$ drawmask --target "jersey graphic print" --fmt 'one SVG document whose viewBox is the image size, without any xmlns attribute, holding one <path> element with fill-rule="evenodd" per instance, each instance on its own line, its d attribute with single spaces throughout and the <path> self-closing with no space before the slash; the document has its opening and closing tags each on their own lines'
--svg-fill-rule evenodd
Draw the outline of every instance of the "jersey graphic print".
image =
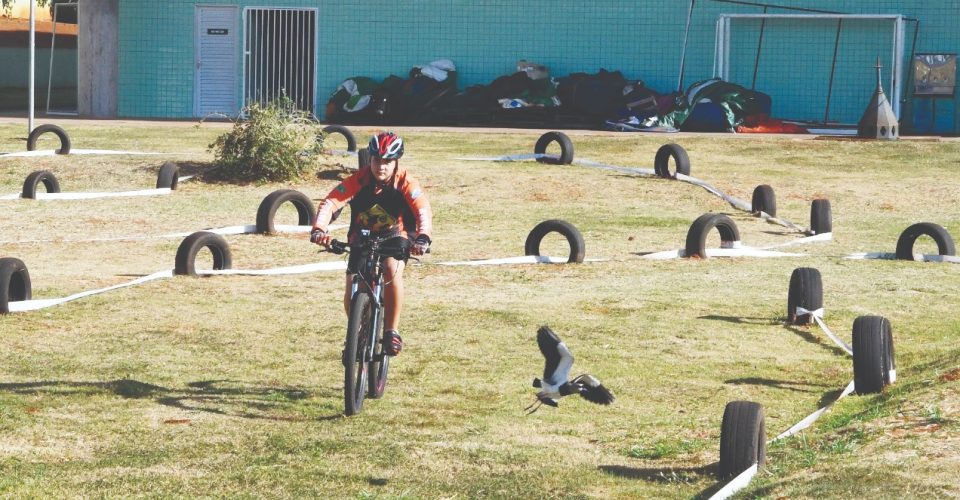
<svg viewBox="0 0 960 500">
<path fill-rule="evenodd" d="M 369 228 L 373 232 L 380 232 L 391 228 L 397 224 L 397 219 L 392 216 L 378 204 L 375 204 L 367 210 L 357 215 L 357 220 L 361 227 Z"/>
</svg>

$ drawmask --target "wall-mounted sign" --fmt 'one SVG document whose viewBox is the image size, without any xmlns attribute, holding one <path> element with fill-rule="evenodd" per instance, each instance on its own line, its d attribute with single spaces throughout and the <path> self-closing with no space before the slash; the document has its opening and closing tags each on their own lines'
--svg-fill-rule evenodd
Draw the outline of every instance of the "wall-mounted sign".
<svg viewBox="0 0 960 500">
<path fill-rule="evenodd" d="M 914 95 L 932 97 L 953 97 L 956 83 L 957 59 L 956 54 L 916 54 L 913 62 L 914 78 Z"/>
<path fill-rule="evenodd" d="M 220 28 L 208 28 L 207 30 L 207 34 L 210 35 L 228 35 L 228 29 Z"/>
</svg>

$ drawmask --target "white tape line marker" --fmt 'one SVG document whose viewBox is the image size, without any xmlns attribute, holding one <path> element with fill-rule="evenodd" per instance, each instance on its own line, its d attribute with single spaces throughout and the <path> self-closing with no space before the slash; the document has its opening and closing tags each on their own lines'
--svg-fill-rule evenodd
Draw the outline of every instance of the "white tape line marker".
<svg viewBox="0 0 960 500">
<path fill-rule="evenodd" d="M 173 155 L 172 153 L 152 152 L 119 151 L 115 150 L 82 149 L 71 149 L 69 153 L 71 155 L 75 154 L 80 155 Z M 8 153 L 1 153 L 0 157 L 25 157 L 56 156 L 56 150 L 37 150 L 31 151 Z"/>
<path fill-rule="evenodd" d="M 10 312 L 17 312 L 37 310 L 65 303 L 67 302 L 117 289 L 136 285 L 161 278 L 173 277 L 173 270 L 161 271 L 124 283 L 104 288 L 74 294 L 67 297 L 55 299 L 43 299 L 13 302 L 9 302 L 8 305 Z"/>
<path fill-rule="evenodd" d="M 855 386 L 854 381 L 850 381 L 846 387 L 836 399 L 823 407 L 812 413 L 767 443 L 772 443 L 796 434 L 812 425 L 819 417 L 833 406 L 836 402 L 852 393 Z"/>
<path fill-rule="evenodd" d="M 761 249 L 768 250 L 800 244 L 813 243 L 813 242 L 832 241 L 832 232 L 828 233 L 823 233 L 804 237 L 782 243 L 761 247 Z"/>
<path fill-rule="evenodd" d="M 294 266 L 259 270 L 226 269 L 224 270 L 197 270 L 197 275 L 249 275 L 253 276 L 272 275 L 289 275 L 313 273 L 322 271 L 345 270 L 347 266 L 346 261 L 336 261 L 334 262 L 324 262 Z"/>
<path fill-rule="evenodd" d="M 796 306 L 796 315 L 801 315 L 810 314 L 818 325 L 830 339 L 849 355 L 853 355 L 851 347 L 832 332 L 823 320 L 824 310 L 822 307 L 812 311 L 806 309 L 800 306 Z"/>
<path fill-rule="evenodd" d="M 619 166 L 600 163 L 588 160 L 575 159 L 573 162 L 578 164 L 601 169 L 646 176 L 657 177 L 657 175 L 654 169 L 645 169 Z"/>
<path fill-rule="evenodd" d="M 505 258 L 476 260 L 443 262 L 437 263 L 438 265 L 451 266 L 468 266 L 491 265 L 516 264 L 546 263 L 555 264 L 567 263 L 569 258 L 563 257 L 539 256 L 519 256 Z M 610 259 L 597 259 L 585 259 L 584 262 L 604 262 Z"/>
<path fill-rule="evenodd" d="M 34 199 L 41 200 L 63 200 L 94 199 L 120 197 L 147 196 L 164 195 L 169 194 L 173 191 L 169 188 L 156 188 L 152 189 L 120 192 L 65 192 L 55 193 L 37 192 Z M 6 200 L 21 199 L 22 192 L 13 194 L 0 196 L 0 200 Z M 179 178 L 179 182 L 185 182 L 195 177 L 191 175 Z"/>
<path fill-rule="evenodd" d="M 736 248 L 710 248 L 706 250 L 708 257 L 759 257 L 763 258 L 780 257 L 789 257 L 806 256 L 806 254 L 793 253 L 789 253 L 750 247 L 742 247 Z M 677 249 L 657 252 L 641 256 L 641 258 L 655 260 L 664 260 L 685 257 L 685 249 Z"/>
<path fill-rule="evenodd" d="M 181 232 L 159 235 L 146 236 L 136 237 L 124 237 L 81 239 L 74 240 L 58 239 L 34 240 L 4 241 L 0 241 L 0 244 L 24 244 L 58 242 L 99 242 L 122 241 L 141 241 L 153 239 L 180 238 L 188 236 L 193 232 Z M 251 234 L 256 232 L 256 225 L 243 225 L 241 226 L 232 226 L 210 229 L 203 229 L 203 231 L 208 231 L 223 235 Z M 313 226 L 286 225 L 276 225 L 275 228 L 278 233 L 309 233 Z M 339 224 L 329 226 L 329 231 L 333 231 L 349 227 L 345 224 Z"/>
<path fill-rule="evenodd" d="M 746 487 L 758 472 L 758 464 L 754 463 L 753 465 L 746 469 L 737 476 L 731 480 L 722 488 L 709 498 L 709 500 L 726 500 L 737 492 Z"/>
<path fill-rule="evenodd" d="M 845 259 L 864 260 L 874 259 L 891 260 L 896 260 L 896 253 L 878 252 L 871 252 L 869 253 L 855 253 L 844 257 Z M 914 258 L 926 262 L 937 262 L 960 263 L 960 257 L 945 255 L 923 254 L 915 254 Z"/>
<path fill-rule="evenodd" d="M 732 207 L 745 211 L 751 211 L 752 207 L 751 204 L 743 200 L 728 195 L 706 182 L 702 180 L 683 174 L 677 172 L 676 179 L 692 184 L 697 185 L 728 202 Z"/>
<path fill-rule="evenodd" d="M 516 155 L 509 155 L 493 157 L 459 157 L 454 159 L 468 161 L 481 161 L 504 162 L 534 160 L 541 157 L 547 157 L 550 155 L 532 154 L 518 154 Z M 554 159 L 559 157 L 553 156 Z"/>
</svg>

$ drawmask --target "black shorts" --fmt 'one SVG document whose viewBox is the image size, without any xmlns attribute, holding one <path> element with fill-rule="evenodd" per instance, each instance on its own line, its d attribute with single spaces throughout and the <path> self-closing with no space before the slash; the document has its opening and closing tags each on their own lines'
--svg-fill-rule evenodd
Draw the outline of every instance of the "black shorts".
<svg viewBox="0 0 960 500">
<path fill-rule="evenodd" d="M 348 275 L 355 274 L 365 266 L 367 256 L 366 253 L 358 250 L 359 251 L 351 251 L 348 258 L 346 274 Z M 404 248 L 408 248 L 412 245 L 409 240 L 401 236 L 395 236 L 395 237 L 383 241 L 380 245 L 395 246 L 399 246 Z M 402 259 L 397 259 L 406 263 L 408 259 L 406 257 Z"/>
</svg>

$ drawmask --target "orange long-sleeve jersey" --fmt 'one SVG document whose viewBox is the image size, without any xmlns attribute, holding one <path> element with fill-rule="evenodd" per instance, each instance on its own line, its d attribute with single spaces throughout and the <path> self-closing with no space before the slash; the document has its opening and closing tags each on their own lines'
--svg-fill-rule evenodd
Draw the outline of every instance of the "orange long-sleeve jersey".
<svg viewBox="0 0 960 500">
<path fill-rule="evenodd" d="M 359 229 L 368 229 L 376 233 L 395 232 L 412 239 L 419 235 L 425 235 L 432 240 L 432 212 L 430 204 L 418 181 L 404 169 L 398 165 L 391 182 L 384 186 L 379 186 L 368 168 L 364 168 L 350 176 L 334 188 L 320 204 L 317 214 L 315 227 L 325 230 L 338 212 L 348 204 L 351 208 L 351 221 L 348 239 L 352 239 Z"/>
</svg>

